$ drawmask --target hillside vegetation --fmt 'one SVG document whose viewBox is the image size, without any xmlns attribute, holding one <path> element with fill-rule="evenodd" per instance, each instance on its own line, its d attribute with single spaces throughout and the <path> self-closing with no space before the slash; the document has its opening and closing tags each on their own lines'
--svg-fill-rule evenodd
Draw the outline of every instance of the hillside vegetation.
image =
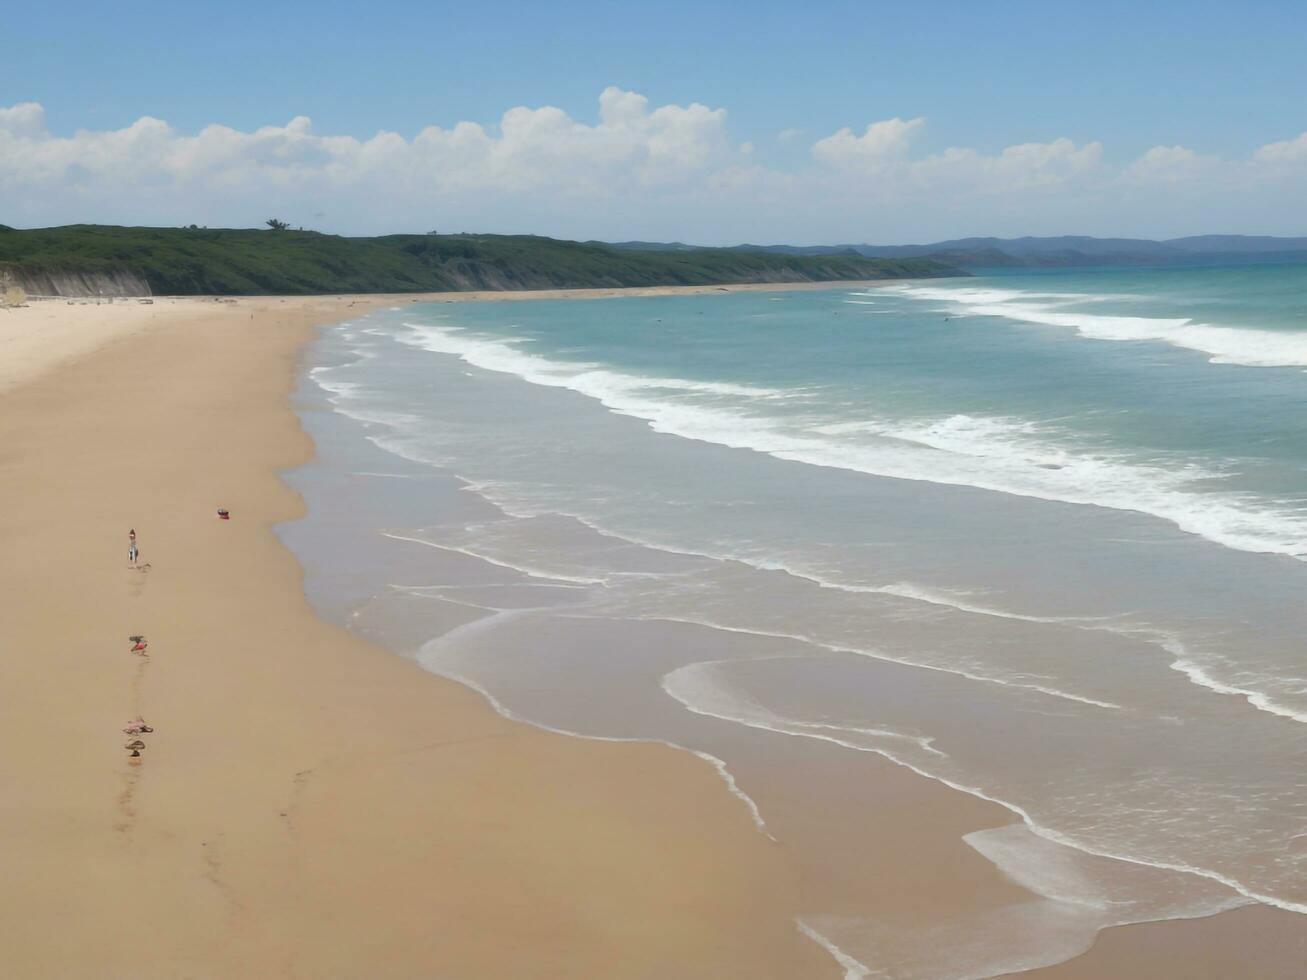
<svg viewBox="0 0 1307 980">
<path fill-rule="evenodd" d="M 129 227 L 77 225 L 46 229 L 16 230 L 0 225 L 0 269 L 16 281 L 58 281 L 72 272 L 80 276 L 127 275 L 142 277 L 156 295 L 224 295 L 495 290 L 849 280 L 957 275 L 958 270 L 934 259 L 866 257 L 854 254 L 800 255 L 731 249 L 625 250 L 597 243 L 580 243 L 533 236 L 465 235 L 395 235 L 372 238 L 348 238 L 307 231 Z"/>
</svg>

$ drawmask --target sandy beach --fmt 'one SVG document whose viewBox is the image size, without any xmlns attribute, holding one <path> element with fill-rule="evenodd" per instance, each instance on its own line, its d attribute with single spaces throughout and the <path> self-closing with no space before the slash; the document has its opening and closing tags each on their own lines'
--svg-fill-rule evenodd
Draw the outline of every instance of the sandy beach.
<svg viewBox="0 0 1307 980">
<path fill-rule="evenodd" d="M 342 317 L 360 298 L 96 305 L 39 304 L 0 315 L 7 346 L 31 352 L 7 363 L 0 422 L 7 614 L 0 623 L 0 696 L 10 735 L 0 753 L 4 782 L 0 941 L 7 975 L 27 977 L 753 977 L 834 976 L 834 963 L 792 925 L 797 886 L 782 850 L 753 830 L 750 815 L 706 762 L 663 746 L 571 740 L 503 720 L 475 694 L 313 618 L 301 594 L 299 568 L 270 531 L 302 508 L 276 474 L 312 452 L 287 402 L 300 348 L 316 324 Z M 130 766 L 123 726 L 139 714 L 153 727 L 139 766 Z M 127 530 L 135 527 L 145 571 L 128 567 Z M 148 657 L 129 654 L 131 634 L 147 635 Z"/>
<path fill-rule="evenodd" d="M 373 977 L 835 978 L 846 972 L 794 925 L 814 896 L 832 896 L 914 930 L 1031 897 L 961 840 L 965 833 L 1013 822 L 1010 811 L 863 753 L 857 782 L 839 790 L 875 817 L 879 846 L 802 875 L 789 851 L 757 830 L 750 812 L 706 761 L 662 745 L 570 739 L 502 718 L 476 693 L 314 616 L 303 595 L 301 570 L 272 529 L 303 514 L 303 503 L 278 475 L 314 453 L 289 403 L 302 350 L 316 327 L 378 304 L 829 287 L 825 284 L 381 297 L 157 300 L 103 305 L 44 302 L 0 314 L 0 459 L 6 496 L 0 524 L 8 555 L 0 569 L 11 612 L 0 621 L 0 704 L 11 724 L 0 758 L 5 787 L 0 822 L 6 873 L 0 888 L 0 943 L 7 975 L 62 978 Z M 1255 906 L 1209 918 L 1107 929 L 1086 956 L 1029 975 L 1056 979 L 1298 977 L 1307 949 L 1302 916 Z M 139 765 L 130 765 L 122 727 L 139 714 L 153 727 Z M 822 755 L 797 739 L 794 771 L 817 777 Z M 127 564 L 128 527 L 138 531 L 142 569 Z M 148 657 L 129 653 L 131 634 L 148 637 Z M 783 828 L 785 800 L 761 801 Z"/>
</svg>

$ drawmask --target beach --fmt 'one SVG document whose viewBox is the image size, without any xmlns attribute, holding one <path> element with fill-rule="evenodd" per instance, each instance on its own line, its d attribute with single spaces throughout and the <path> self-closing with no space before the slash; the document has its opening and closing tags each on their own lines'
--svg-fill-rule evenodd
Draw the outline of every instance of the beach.
<svg viewBox="0 0 1307 980">
<path fill-rule="evenodd" d="M 1302 939 L 1295 788 L 1301 761 L 1294 648 L 1304 565 L 1272 553 L 1296 551 L 1300 523 L 1278 494 L 1292 433 L 1262 426 L 1265 461 L 1239 458 L 1248 436 L 1230 404 L 1258 404 L 1257 418 L 1291 420 L 1300 373 L 1261 367 L 1263 336 L 1221 334 L 1227 355 L 1214 364 L 1187 348 L 1212 336 L 1176 327 L 1196 297 L 1185 273 L 1064 274 L 814 290 L 633 297 L 611 302 L 425 304 L 377 310 L 324 330 L 309 352 L 295 403 L 318 453 L 286 477 L 310 504 L 310 515 L 280 532 L 304 565 L 309 598 L 322 615 L 489 696 L 502 712 L 560 732 L 671 743 L 719 759 L 767 832 L 790 852 L 803 884 L 797 919 L 855 971 L 932 980 L 1013 973 L 1167 942 L 1121 937 L 1273 933 L 1276 941 L 1211 941 L 1237 964 L 1255 947 L 1289 970 Z M 1280 270 L 1203 275 L 1227 306 L 1284 294 Z M 1291 313 L 1268 303 L 1247 312 L 1269 328 Z"/>
<path fill-rule="evenodd" d="M 1085 888 L 1096 865 L 1053 864 L 1071 875 L 1050 884 L 1004 858 L 1031 846 L 1013 809 L 921 774 L 905 735 L 739 713 L 739 702 L 707 699 L 728 678 L 764 702 L 789 689 L 801 709 L 808 674 L 822 691 L 854 690 L 868 669 L 886 703 L 925 703 L 928 721 L 965 717 L 993 745 L 984 718 L 1011 706 L 1072 711 L 1036 690 L 991 703 L 962 681 L 926 688 L 916 667 L 843 654 L 813 660 L 766 618 L 841 610 L 769 582 L 743 606 L 762 626 L 705 625 L 664 602 L 667 582 L 723 573 L 722 562 L 622 543 L 585 527 L 527 524 L 543 570 L 449 529 L 511 523 L 461 479 L 370 445 L 315 402 L 303 373 L 344 361 L 329 343 L 304 360 L 320 324 L 367 325 L 364 316 L 479 297 L 453 296 L 172 300 L 105 306 L 42 303 L 0 315 L 0 339 L 32 353 L 5 374 L 0 409 L 5 594 L 20 598 L 0 626 L 0 696 L 12 735 L 0 753 L 6 786 L 1 823 L 8 874 L 0 890 L 0 942 L 13 975 L 41 977 L 735 977 L 988 976 L 1072 957 L 1031 977 L 1297 977 L 1307 949 L 1302 915 L 1263 906 L 1099 930 L 1103 917 L 1069 918 L 1056 887 Z M 933 612 L 923 626 L 899 610 L 878 628 L 877 643 L 908 645 L 960 633 L 1015 650 L 1069 641 L 1051 624 L 1017 643 L 995 626 Z M 566 615 L 600 556 L 631 596 L 611 587 L 590 620 Z M 506 427 L 517 397 L 502 385 L 478 404 L 489 426 Z M 138 766 L 129 764 L 122 727 L 140 714 L 153 727 Z M 612 298 L 625 290 L 480 296 L 484 299 Z M 525 397 L 519 407 L 568 435 L 562 414 Z M 674 462 L 686 473 L 711 461 L 696 442 Z M 400 530 L 435 515 L 448 522 L 444 537 Z M 723 287 L 631 292 L 640 297 L 713 295 Z M 127 528 L 137 530 L 144 571 L 127 565 Z M 586 431 L 613 445 L 625 432 L 590 419 Z M 883 961 L 843 940 L 866 932 Z M 148 658 L 129 653 L 132 634 L 147 635 Z M 58 345 L 32 341 L 32 323 L 58 336 Z M 439 382 L 457 395 L 459 363 Z M 405 587 L 371 597 L 376 581 Z"/>
<path fill-rule="evenodd" d="M 10 371 L 0 409 L 7 614 L 0 623 L 0 691 L 9 734 L 1 754 L 5 883 L 0 888 L 0 941 L 7 975 L 30 977 L 834 976 L 829 958 L 792 927 L 795 880 L 780 848 L 754 832 L 749 813 L 704 760 L 660 746 L 566 739 L 502 719 L 479 697 L 313 617 L 300 591 L 300 570 L 270 529 L 301 514 L 302 504 L 277 476 L 313 451 L 287 404 L 301 347 L 318 324 L 342 317 L 362 298 L 157 302 L 106 307 L 44 303 L 0 315 L 5 330 L 56 329 L 64 350 L 31 357 L 27 378 Z M 140 714 L 153 728 L 139 766 L 129 766 L 123 725 Z M 144 571 L 127 566 L 127 529 L 137 530 Z M 129 654 L 133 634 L 147 635 L 148 658 Z"/>
</svg>

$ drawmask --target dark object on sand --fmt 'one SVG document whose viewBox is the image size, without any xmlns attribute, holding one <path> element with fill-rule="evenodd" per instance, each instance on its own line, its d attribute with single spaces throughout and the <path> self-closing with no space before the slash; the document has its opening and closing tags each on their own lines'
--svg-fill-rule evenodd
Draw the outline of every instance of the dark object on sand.
<svg viewBox="0 0 1307 980">
<path fill-rule="evenodd" d="M 133 751 L 134 754 L 147 746 L 142 740 L 137 739 L 127 744 L 125 748 Z"/>
<path fill-rule="evenodd" d="M 218 519 L 223 520 L 230 520 L 230 515 L 228 510 L 221 508 L 217 509 L 217 515 Z"/>
<path fill-rule="evenodd" d="M 134 643 L 138 643 L 144 640 L 144 635 L 132 635 L 128 637 L 129 641 Z"/>
</svg>

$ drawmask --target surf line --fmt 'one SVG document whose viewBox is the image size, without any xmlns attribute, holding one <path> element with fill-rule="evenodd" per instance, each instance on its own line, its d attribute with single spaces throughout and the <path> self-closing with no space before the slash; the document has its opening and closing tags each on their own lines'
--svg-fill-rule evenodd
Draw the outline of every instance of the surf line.
<svg viewBox="0 0 1307 980">
<path fill-rule="evenodd" d="M 1222 884 L 1252 902 L 1270 905 L 1291 912 L 1307 915 L 1307 904 L 1282 899 L 1259 892 L 1228 876 L 1217 871 L 1174 862 L 1133 857 L 1092 846 L 1038 823 L 1029 812 L 1017 804 L 994 796 L 981 789 L 926 770 L 885 748 L 869 746 L 855 750 L 873 752 L 926 778 L 934 780 L 953 789 L 1002 806 L 1018 817 L 1032 833 L 1052 842 L 1095 856 L 1153 868 L 1198 876 Z M 770 730 L 746 719 L 712 712 L 697 707 L 668 688 L 666 680 L 687 667 L 682 667 L 664 676 L 664 690 L 691 712 L 763 730 Z M 827 736 L 801 731 L 790 733 L 798 736 L 835 741 Z"/>
</svg>

